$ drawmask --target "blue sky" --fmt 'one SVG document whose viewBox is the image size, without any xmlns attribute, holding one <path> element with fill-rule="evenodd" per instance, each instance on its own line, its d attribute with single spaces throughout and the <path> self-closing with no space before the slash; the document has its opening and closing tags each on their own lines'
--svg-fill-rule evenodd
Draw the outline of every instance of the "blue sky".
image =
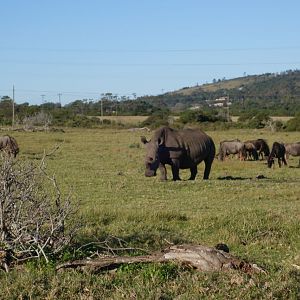
<svg viewBox="0 0 300 300">
<path fill-rule="evenodd" d="M 18 103 L 27 102 L 34 104 L 49 101 L 57 102 L 59 92 L 63 104 L 79 99 L 87 98 L 97 100 L 102 93 L 110 92 L 122 96 L 130 96 L 135 92 L 138 96 L 147 95 L 154 95 L 188 86 L 210 82 L 215 78 L 231 78 L 254 74 L 281 71 L 300 68 L 300 1 L 258 0 L 247 1 L 156 0 L 81 0 L 23 1 L 11 0 L 1 2 L 0 33 L 0 96 L 12 95 L 12 86 L 15 85 L 15 98 Z"/>
</svg>

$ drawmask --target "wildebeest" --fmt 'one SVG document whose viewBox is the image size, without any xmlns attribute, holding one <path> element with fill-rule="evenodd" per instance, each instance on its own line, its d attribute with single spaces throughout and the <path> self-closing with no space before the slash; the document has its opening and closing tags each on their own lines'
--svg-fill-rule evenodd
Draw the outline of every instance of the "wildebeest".
<svg viewBox="0 0 300 300">
<path fill-rule="evenodd" d="M 258 153 L 258 156 L 261 156 L 262 159 L 267 158 L 269 156 L 270 152 L 270 150 L 266 140 L 262 139 L 258 139 L 254 140 L 250 140 L 245 142 L 246 143 L 252 143 L 255 147 Z"/>
<path fill-rule="evenodd" d="M 300 156 L 300 142 L 296 142 L 298 143 L 288 143 L 284 144 L 286 152 L 286 159 L 290 158 L 289 157 L 289 155 L 296 156 Z M 300 167 L 300 160 L 299 158 L 299 164 L 298 164 Z"/>
<path fill-rule="evenodd" d="M 9 154 L 7 155 L 12 155 L 15 157 L 19 152 L 19 148 L 17 143 L 14 137 L 8 136 L 10 135 L 0 136 L 0 150 L 3 151 L 4 151 Z"/>
<path fill-rule="evenodd" d="M 254 144 L 250 142 L 244 142 L 245 146 L 246 153 L 246 157 L 252 158 L 251 157 L 255 160 L 258 160 L 259 158 L 258 153 Z"/>
<path fill-rule="evenodd" d="M 276 142 L 274 142 L 272 148 L 270 155 L 269 154 L 267 163 L 269 168 L 274 164 L 275 166 L 274 158 L 277 158 L 278 160 L 279 167 L 281 167 L 283 161 L 284 165 L 287 165 L 287 163 L 285 159 L 285 147 L 283 144 Z"/>
<path fill-rule="evenodd" d="M 221 141 L 220 144 L 219 155 L 219 159 L 223 161 L 227 155 L 232 154 L 238 154 L 240 159 L 243 160 L 245 159 L 246 155 L 246 151 L 245 144 L 238 139 L 234 139 L 236 140 L 229 140 Z"/>
<path fill-rule="evenodd" d="M 143 135 L 140 140 L 145 144 L 146 150 L 145 163 L 146 169 L 144 175 L 148 177 L 155 176 L 158 168 L 160 169 L 162 181 L 167 179 L 167 173 L 165 165 L 171 165 L 173 180 L 180 180 L 179 173 L 179 169 L 190 169 L 191 174 L 189 179 L 194 180 L 197 173 L 197 165 L 203 161 L 205 162 L 205 167 L 203 179 L 208 179 L 215 154 L 215 146 L 213 140 L 204 132 L 198 129 L 189 129 L 177 130 L 167 127 L 163 127 L 156 130 L 150 141 L 147 141 Z"/>
</svg>

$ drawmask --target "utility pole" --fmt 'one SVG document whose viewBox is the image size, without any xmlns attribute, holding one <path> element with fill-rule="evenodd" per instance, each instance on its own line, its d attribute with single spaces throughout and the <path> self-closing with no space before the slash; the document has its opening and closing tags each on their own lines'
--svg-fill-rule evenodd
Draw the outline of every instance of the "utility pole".
<svg viewBox="0 0 300 300">
<path fill-rule="evenodd" d="M 42 99 L 42 104 L 46 103 L 45 102 L 45 95 L 43 94 L 41 95 Z"/>
<path fill-rule="evenodd" d="M 15 119 L 15 109 L 14 105 L 15 99 L 15 89 L 13 84 L 13 89 L 12 93 L 13 91 L 12 102 L 12 128 L 14 127 Z"/>
<path fill-rule="evenodd" d="M 229 95 L 228 97 L 227 108 L 227 121 L 230 122 L 230 117 L 229 106 L 229 101 L 230 103 L 229 99 Z"/>
<path fill-rule="evenodd" d="M 230 122 L 230 117 L 229 106 L 227 106 L 227 121 Z"/>
<path fill-rule="evenodd" d="M 58 93 L 58 97 L 60 106 L 61 108 L 61 99 L 62 93 Z"/>
<path fill-rule="evenodd" d="M 225 102 L 226 106 L 225 105 L 226 112 L 226 116 L 227 122 L 230 122 L 230 117 L 229 106 L 230 100 L 228 99 L 230 99 L 228 95 L 227 97 L 227 101 Z"/>
<path fill-rule="evenodd" d="M 102 93 L 101 98 L 101 122 L 103 125 L 103 99 L 104 95 Z"/>
<path fill-rule="evenodd" d="M 44 106 L 43 105 L 45 101 L 44 98 L 45 100 L 45 95 L 43 94 L 41 95 L 42 99 L 42 104 L 41 108 L 42 106 L 41 110 L 42 114 L 44 111 Z"/>
</svg>

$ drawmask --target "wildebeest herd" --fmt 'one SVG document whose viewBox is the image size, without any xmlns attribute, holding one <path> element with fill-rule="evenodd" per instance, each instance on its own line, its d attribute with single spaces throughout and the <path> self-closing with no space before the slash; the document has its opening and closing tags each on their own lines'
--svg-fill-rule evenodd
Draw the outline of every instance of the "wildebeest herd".
<svg viewBox="0 0 300 300">
<path fill-rule="evenodd" d="M 161 173 L 161 179 L 166 181 L 167 177 L 165 164 L 170 165 L 172 170 L 173 180 L 180 180 L 179 173 L 179 169 L 190 169 L 191 175 L 189 179 L 194 180 L 197 173 L 197 165 L 203 161 L 205 162 L 205 168 L 203 178 L 208 180 L 213 160 L 216 157 L 223 162 L 229 155 L 238 155 L 240 160 L 253 159 L 251 160 L 265 159 L 269 168 L 273 165 L 276 157 L 280 168 L 283 162 L 286 166 L 289 155 L 296 156 L 300 156 L 300 142 L 285 144 L 274 141 L 271 151 L 265 139 L 250 140 L 243 142 L 238 139 L 220 141 L 219 154 L 215 155 L 215 145 L 211 137 L 199 129 L 189 129 L 177 130 L 167 127 L 162 127 L 155 131 L 151 140 L 149 142 L 143 135 L 141 138 L 142 143 L 145 144 L 146 151 L 145 162 L 145 176 L 149 177 L 155 176 L 158 168 Z"/>
</svg>

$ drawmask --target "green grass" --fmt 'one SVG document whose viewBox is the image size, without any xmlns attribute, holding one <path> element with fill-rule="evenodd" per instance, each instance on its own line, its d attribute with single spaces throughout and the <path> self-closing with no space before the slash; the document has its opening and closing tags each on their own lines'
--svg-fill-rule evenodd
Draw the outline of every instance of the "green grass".
<svg viewBox="0 0 300 300">
<path fill-rule="evenodd" d="M 78 234 L 76 242 L 80 245 L 93 241 L 101 241 L 111 235 L 121 239 L 129 247 L 157 250 L 167 246 L 168 242 L 179 243 L 196 243 L 212 246 L 220 242 L 226 243 L 232 253 L 264 267 L 268 274 L 248 276 L 235 271 L 223 273 L 199 273 L 172 264 L 160 265 L 154 264 L 123 267 L 112 273 L 91 274 L 72 271 L 55 274 L 54 267 L 41 264 L 34 264 L 8 274 L 0 273 L 1 288 L 0 299 L 34 299 L 38 298 L 57 299 L 171 299 L 177 297 L 181 299 L 215 298 L 219 299 L 238 298 L 254 299 L 263 298 L 295 299 L 300 296 L 300 272 L 293 265 L 300 265 L 300 169 L 291 167 L 297 165 L 299 158 L 291 158 L 289 167 L 268 169 L 264 162 L 243 162 L 233 159 L 223 162 L 215 160 L 209 181 L 202 181 L 203 165 L 199 166 L 199 174 L 194 182 L 187 181 L 189 171 L 181 171 L 182 182 L 172 182 L 168 167 L 169 178 L 168 182 L 160 182 L 159 178 L 144 178 L 144 147 L 138 145 L 141 133 L 122 130 L 68 130 L 64 133 L 13 133 L 19 143 L 21 151 L 18 159 L 35 161 L 42 156 L 44 149 L 48 151 L 56 144 L 65 141 L 55 155 L 47 160 L 48 171 L 55 173 L 62 190 L 66 193 L 71 189 L 76 197 L 81 200 L 80 214 L 84 221 L 84 226 Z M 267 138 L 270 146 L 274 141 L 290 142 L 299 140 L 299 133 L 271 133 L 266 131 L 240 130 L 209 132 L 218 147 L 220 140 L 235 138 L 243 140 L 258 138 Z M 254 179 L 259 174 L 265 175 L 265 179 Z M 231 175 L 234 180 L 225 180 Z"/>
</svg>

